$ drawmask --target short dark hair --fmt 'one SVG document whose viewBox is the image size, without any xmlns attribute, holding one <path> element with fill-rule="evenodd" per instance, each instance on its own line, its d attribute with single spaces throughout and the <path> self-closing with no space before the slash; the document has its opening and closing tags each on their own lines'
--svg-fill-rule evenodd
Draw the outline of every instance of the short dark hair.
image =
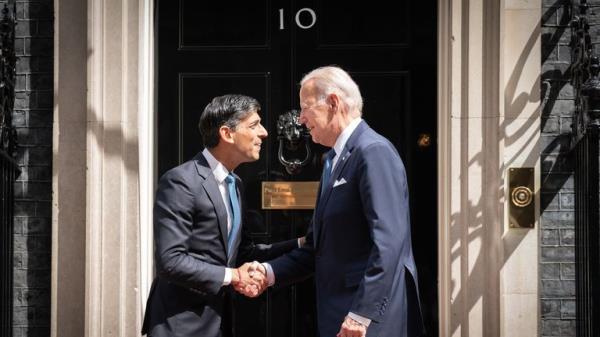
<svg viewBox="0 0 600 337">
<path fill-rule="evenodd" d="M 237 94 L 229 94 L 216 97 L 206 106 L 200 117 L 198 126 L 205 147 L 209 148 L 213 148 L 218 145 L 220 139 L 219 130 L 221 126 L 227 126 L 234 130 L 240 121 L 248 117 L 250 113 L 255 112 L 259 113 L 261 109 L 260 103 L 255 99 L 248 96 Z"/>
</svg>

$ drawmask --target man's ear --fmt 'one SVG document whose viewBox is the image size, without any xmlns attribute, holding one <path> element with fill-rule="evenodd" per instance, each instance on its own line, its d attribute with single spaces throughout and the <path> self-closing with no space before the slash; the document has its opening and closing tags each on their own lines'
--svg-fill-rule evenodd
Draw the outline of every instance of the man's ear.
<svg viewBox="0 0 600 337">
<path fill-rule="evenodd" d="M 332 111 L 336 112 L 340 105 L 340 99 L 338 95 L 334 93 L 330 93 L 326 98 L 326 102 Z"/>
<path fill-rule="evenodd" d="M 220 139 L 225 142 L 230 144 L 234 143 L 234 138 L 233 140 L 232 132 L 233 130 L 227 126 L 221 126 L 219 129 L 219 131 Z"/>
</svg>

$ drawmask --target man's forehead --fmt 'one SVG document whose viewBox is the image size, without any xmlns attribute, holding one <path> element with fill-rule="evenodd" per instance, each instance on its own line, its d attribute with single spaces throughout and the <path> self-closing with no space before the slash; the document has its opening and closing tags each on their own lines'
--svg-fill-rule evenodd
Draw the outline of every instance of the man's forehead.
<svg viewBox="0 0 600 337">
<path fill-rule="evenodd" d="M 317 93 L 316 87 L 309 82 L 310 83 L 305 83 L 301 88 L 299 95 L 301 101 L 314 100 L 316 99 Z"/>
<path fill-rule="evenodd" d="M 307 91 L 301 91 L 300 95 L 299 96 L 301 104 L 303 102 L 308 102 L 312 101 L 316 99 L 316 95 L 314 95 L 314 93 Z"/>
<path fill-rule="evenodd" d="M 255 110 L 251 112 L 243 119 L 242 118 L 242 122 L 252 122 L 256 120 L 260 120 L 261 119 L 260 116 L 256 110 Z"/>
</svg>

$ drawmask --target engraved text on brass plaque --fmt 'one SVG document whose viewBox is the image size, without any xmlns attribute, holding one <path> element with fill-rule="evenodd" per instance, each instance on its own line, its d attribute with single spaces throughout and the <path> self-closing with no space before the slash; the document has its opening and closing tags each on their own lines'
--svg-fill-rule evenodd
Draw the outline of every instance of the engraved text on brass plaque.
<svg viewBox="0 0 600 337">
<path fill-rule="evenodd" d="M 264 181 L 262 184 L 262 209 L 314 209 L 319 183 L 318 181 L 305 181 L 299 182 L 293 181 Z"/>
</svg>

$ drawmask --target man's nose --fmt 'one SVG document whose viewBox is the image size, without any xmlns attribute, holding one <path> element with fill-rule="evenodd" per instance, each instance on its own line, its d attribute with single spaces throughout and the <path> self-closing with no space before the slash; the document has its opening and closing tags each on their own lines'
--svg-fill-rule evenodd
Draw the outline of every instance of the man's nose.
<svg viewBox="0 0 600 337">
<path fill-rule="evenodd" d="M 303 110 L 301 110 L 300 113 L 298 120 L 299 123 L 301 124 L 305 124 L 306 120 L 306 118 L 305 118 Z"/>
<path fill-rule="evenodd" d="M 268 137 L 268 133 L 267 131 L 261 123 L 260 126 L 259 135 L 257 135 L 261 138 L 264 138 Z"/>
</svg>

